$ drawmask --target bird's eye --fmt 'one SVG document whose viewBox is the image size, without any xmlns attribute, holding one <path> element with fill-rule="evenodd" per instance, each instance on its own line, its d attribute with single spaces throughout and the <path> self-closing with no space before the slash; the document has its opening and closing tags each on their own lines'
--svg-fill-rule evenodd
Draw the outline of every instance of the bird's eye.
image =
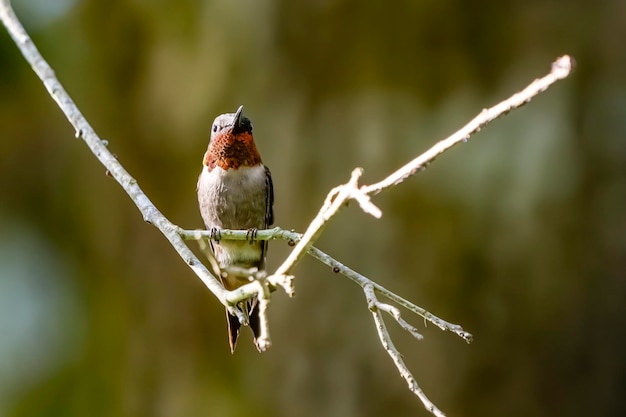
<svg viewBox="0 0 626 417">
<path fill-rule="evenodd" d="M 217 124 L 214 124 L 212 127 L 212 131 L 215 132 L 217 132 L 218 128 Z"/>
</svg>

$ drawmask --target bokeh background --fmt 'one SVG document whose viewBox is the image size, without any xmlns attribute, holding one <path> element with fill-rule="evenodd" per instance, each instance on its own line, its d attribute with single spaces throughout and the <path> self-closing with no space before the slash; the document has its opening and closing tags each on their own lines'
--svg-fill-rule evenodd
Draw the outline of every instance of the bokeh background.
<svg viewBox="0 0 626 417">
<path fill-rule="evenodd" d="M 277 225 L 303 231 L 331 187 L 346 181 L 355 165 L 365 168 L 364 183 L 376 181 L 460 127 L 476 114 L 545 74 L 556 57 L 568 52 L 578 61 L 573 76 L 442 156 L 424 172 L 374 199 L 385 215 L 377 221 L 351 206 L 335 219 L 317 246 L 355 269 L 475 335 L 472 345 L 412 318 L 427 338 L 415 342 L 390 322 L 391 333 L 426 394 L 450 416 L 626 416 L 626 142 L 626 1 L 482 1 L 230 0 L 209 1 L 175 0 L 15 0 L 13 5 L 38 46 L 92 125 L 165 215 L 185 228 L 201 228 L 194 188 L 213 117 L 243 105 L 254 124 L 258 146 L 275 179 Z M 228 350 L 223 309 L 154 228 L 144 222 L 135 207 L 73 131 L 3 30 L 0 42 L 0 416 L 423 416 L 429 415 L 410 392 L 381 347 L 360 289 L 309 258 L 297 268 L 297 298 L 276 293 L 270 311 L 274 347 L 258 355 L 245 331 L 234 356 Z M 269 266 L 274 268 L 290 249 L 283 241 L 270 244 Z"/>
</svg>

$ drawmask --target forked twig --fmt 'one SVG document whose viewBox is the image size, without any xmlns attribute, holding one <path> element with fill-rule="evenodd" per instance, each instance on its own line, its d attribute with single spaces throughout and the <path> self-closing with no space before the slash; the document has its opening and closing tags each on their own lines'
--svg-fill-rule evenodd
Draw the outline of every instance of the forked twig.
<svg viewBox="0 0 626 417">
<path fill-rule="evenodd" d="M 395 308 L 378 301 L 374 289 L 373 285 L 365 285 L 364 290 L 369 309 L 372 313 L 374 322 L 382 345 L 392 359 L 400 374 L 406 381 L 410 390 L 419 398 L 427 410 L 437 417 L 445 417 L 445 414 L 439 410 L 434 403 L 432 403 L 421 389 L 410 371 L 402 359 L 402 355 L 397 349 L 393 343 L 386 326 L 381 312 Z M 396 308 L 397 313 L 392 315 L 401 326 L 404 321 L 399 317 L 399 312 Z M 409 332 L 419 340 L 423 337 L 413 329 Z"/>
</svg>

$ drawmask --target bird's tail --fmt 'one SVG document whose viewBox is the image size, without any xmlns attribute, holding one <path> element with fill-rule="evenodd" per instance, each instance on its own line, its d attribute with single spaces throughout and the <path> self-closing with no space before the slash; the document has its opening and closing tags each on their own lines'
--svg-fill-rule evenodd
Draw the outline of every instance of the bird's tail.
<svg viewBox="0 0 626 417">
<path fill-rule="evenodd" d="M 260 353 L 261 351 L 257 341 L 260 333 L 260 320 L 257 300 L 255 298 L 254 300 L 245 302 L 245 306 L 243 310 L 244 314 L 246 314 L 248 318 L 248 323 L 254 334 L 254 343 Z M 241 326 L 239 319 L 235 316 L 229 313 L 228 309 L 226 309 L 227 324 L 229 343 L 231 353 L 234 353 Z"/>
</svg>

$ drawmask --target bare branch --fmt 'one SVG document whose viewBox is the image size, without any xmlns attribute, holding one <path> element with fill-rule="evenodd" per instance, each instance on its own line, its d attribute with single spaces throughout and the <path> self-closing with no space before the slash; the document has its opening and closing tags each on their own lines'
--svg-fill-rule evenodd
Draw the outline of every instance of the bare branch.
<svg viewBox="0 0 626 417">
<path fill-rule="evenodd" d="M 256 342 L 257 346 L 262 353 L 271 347 L 271 341 L 269 331 L 268 313 L 268 308 L 271 298 L 269 288 L 260 281 L 255 281 L 251 284 L 256 284 L 258 288 L 258 303 L 260 324 L 259 328 L 260 330 Z"/>
<path fill-rule="evenodd" d="M 223 305 L 227 305 L 226 298 L 227 292 L 220 283 L 186 245 L 179 233 L 179 227 L 171 223 L 156 207 L 138 185 L 136 180 L 127 172 L 107 148 L 107 143 L 100 139 L 56 77 L 53 70 L 43 58 L 15 15 L 8 0 L 0 0 L 0 18 L 21 52 L 34 71 L 41 80 L 50 95 L 55 101 L 75 130 L 77 138 L 82 138 L 92 152 L 104 166 L 110 174 L 123 188 L 141 212 L 145 221 L 156 226 L 168 240 L 179 255 Z"/>
<path fill-rule="evenodd" d="M 402 318 L 400 311 L 397 307 L 378 301 L 376 303 L 370 306 L 370 310 L 373 308 L 386 312 L 391 315 L 404 330 L 408 332 L 414 337 L 419 340 L 423 340 L 423 335 L 421 335 L 415 327 L 411 325 Z M 365 290 L 370 289 L 373 291 L 373 286 L 366 286 Z"/>
<path fill-rule="evenodd" d="M 426 321 L 433 323 L 442 330 L 451 332 L 462 338 L 469 344 L 472 340 L 472 335 L 468 332 L 464 331 L 460 325 L 450 323 L 438 317 L 426 310 L 414 304 L 377 283 L 369 279 L 334 259 L 317 248 L 313 247 L 309 252 L 310 255 L 331 267 L 334 271 L 347 277 L 359 285 L 363 288 L 368 285 L 372 285 L 376 291 L 405 308 L 420 316 Z"/>
<path fill-rule="evenodd" d="M 399 184 L 409 177 L 422 170 L 438 156 L 460 142 L 466 142 L 472 134 L 476 133 L 491 122 L 510 111 L 530 102 L 532 98 L 544 91 L 558 80 L 565 78 L 569 75 L 573 67 L 572 59 L 566 55 L 557 59 L 552 65 L 551 72 L 545 76 L 534 81 L 523 90 L 490 108 L 483 111 L 462 128 L 447 138 L 442 140 L 420 155 L 384 179 L 374 184 L 361 187 L 362 192 L 366 194 L 377 194 L 383 190 Z"/>
<path fill-rule="evenodd" d="M 356 193 L 359 193 L 358 186 L 358 180 L 362 173 L 362 169 L 358 168 L 353 171 L 349 182 L 330 191 L 324 203 L 315 218 L 313 219 L 295 247 L 284 262 L 279 266 L 273 276 L 282 276 L 287 275 L 300 260 L 321 234 L 330 219 L 336 214 L 346 201 L 354 197 Z M 368 204 L 367 198 L 359 197 L 359 201 L 367 212 L 376 212 L 377 208 L 370 203 Z M 291 297 L 294 295 L 293 286 L 290 285 L 291 293 L 285 289 Z M 281 284 L 277 280 L 274 284 Z"/>
<path fill-rule="evenodd" d="M 258 230 L 255 236 L 255 240 L 275 240 L 273 239 L 287 240 L 291 239 L 295 236 L 301 237 L 301 235 L 294 232 L 289 232 L 278 227 L 262 230 Z M 211 240 L 211 231 L 204 229 L 197 229 L 191 230 L 179 229 L 178 232 L 181 237 L 186 240 Z M 242 230 L 220 229 L 220 239 L 225 240 L 249 240 L 249 232 L 246 230 Z"/>
<path fill-rule="evenodd" d="M 392 359 L 402 377 L 406 380 L 409 388 L 421 401 L 427 410 L 437 417 L 445 417 L 445 414 L 438 409 L 427 397 L 421 389 L 410 371 L 404 362 L 401 354 L 394 345 L 386 327 L 380 308 L 381 304 L 378 300 L 374 291 L 374 287 L 370 285 L 365 285 L 364 290 L 369 309 L 372 313 L 378 334 L 382 345 Z"/>
<path fill-rule="evenodd" d="M 310 246 L 308 250 L 308 254 L 331 268 L 334 272 L 342 274 L 363 288 L 368 285 L 373 286 L 378 293 L 397 303 L 401 306 L 423 318 L 424 320 L 432 323 L 442 330 L 451 332 L 462 338 L 469 344 L 472 340 L 472 335 L 466 331 L 459 325 L 447 322 L 428 311 L 414 304 L 402 297 L 345 265 L 314 246 Z M 301 239 L 302 235 L 296 232 L 284 230 L 277 227 L 276 228 L 258 231 L 257 239 L 262 240 L 284 240 L 297 242 Z M 191 240 L 210 239 L 210 232 L 205 230 L 185 230 L 181 229 L 180 234 L 184 239 Z M 243 230 L 236 230 L 222 229 L 221 234 L 222 238 L 226 238 L 234 240 L 246 240 L 247 231 Z M 249 291 L 243 290 L 243 292 L 236 297 L 240 300 Z"/>
</svg>

